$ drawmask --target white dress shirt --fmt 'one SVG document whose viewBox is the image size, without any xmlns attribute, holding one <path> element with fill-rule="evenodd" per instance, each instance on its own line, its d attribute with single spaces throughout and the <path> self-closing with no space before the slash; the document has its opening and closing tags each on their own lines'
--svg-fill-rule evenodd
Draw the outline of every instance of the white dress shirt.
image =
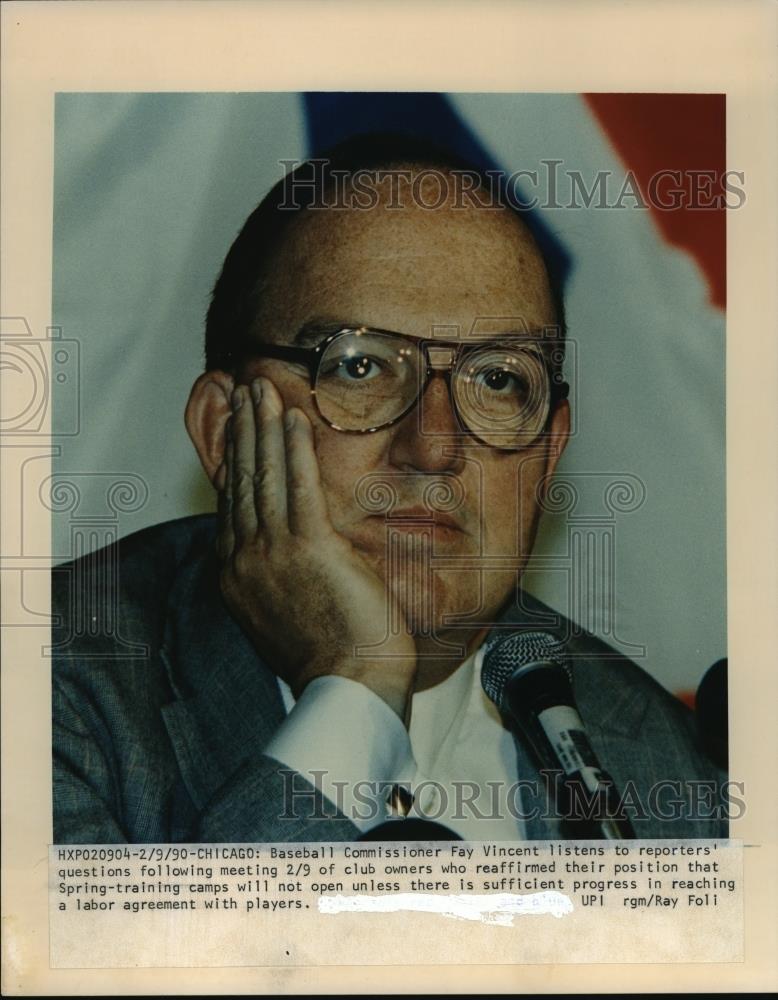
<svg viewBox="0 0 778 1000">
<path fill-rule="evenodd" d="M 288 715 L 265 749 L 265 753 L 303 775 L 364 832 L 390 816 L 386 801 L 392 782 L 406 785 L 416 798 L 410 815 L 426 817 L 442 824 L 467 840 L 514 840 L 523 838 L 522 820 L 516 818 L 516 797 L 511 788 L 518 779 L 514 741 L 504 727 L 497 709 L 483 692 L 480 681 L 481 658 L 476 652 L 440 684 L 413 695 L 409 730 L 380 697 L 359 682 L 333 675 L 312 680 L 296 702 L 287 684 L 278 680 Z"/>
</svg>

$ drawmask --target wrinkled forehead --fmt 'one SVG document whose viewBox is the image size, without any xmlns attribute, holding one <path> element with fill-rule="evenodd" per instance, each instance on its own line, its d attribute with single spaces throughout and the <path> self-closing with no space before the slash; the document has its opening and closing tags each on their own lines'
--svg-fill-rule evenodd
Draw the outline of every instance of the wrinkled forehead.
<svg viewBox="0 0 778 1000">
<path fill-rule="evenodd" d="M 348 188 L 343 188 L 340 206 L 304 209 L 287 228 L 263 277 L 256 334 L 284 343 L 296 338 L 302 326 L 318 323 L 368 326 L 423 338 L 465 339 L 499 335 L 534 335 L 556 321 L 545 264 L 530 232 L 516 214 L 505 208 L 492 209 L 454 203 L 451 198 L 437 208 L 424 208 L 409 184 L 404 194 L 400 187 L 368 209 L 348 201 Z"/>
</svg>

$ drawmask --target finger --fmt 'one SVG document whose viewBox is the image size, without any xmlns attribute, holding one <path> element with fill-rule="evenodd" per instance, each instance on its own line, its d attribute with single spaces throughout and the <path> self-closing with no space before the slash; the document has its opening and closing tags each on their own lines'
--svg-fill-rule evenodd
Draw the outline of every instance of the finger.
<svg viewBox="0 0 778 1000">
<path fill-rule="evenodd" d="M 254 416 L 247 387 L 239 384 L 232 393 L 233 414 L 231 423 L 233 447 L 232 490 L 232 520 L 235 542 L 238 546 L 253 539 L 256 535 L 257 521 L 253 491 L 255 467 L 255 425 Z"/>
<path fill-rule="evenodd" d="M 256 418 L 254 501 L 259 526 L 272 532 L 287 531 L 286 453 L 282 422 L 283 401 L 273 383 L 266 378 L 258 378 L 252 383 L 251 390 Z"/>
<path fill-rule="evenodd" d="M 218 494 L 225 489 L 226 465 L 223 459 L 213 477 L 213 484 Z"/>
<path fill-rule="evenodd" d="M 233 447 L 231 429 L 231 421 L 228 420 L 225 431 L 226 437 L 224 459 L 224 470 L 222 487 L 218 493 L 217 517 L 218 521 L 217 548 L 217 553 L 222 561 L 226 561 L 231 557 L 234 550 L 234 535 L 232 521 L 232 481 Z"/>
<path fill-rule="evenodd" d="M 287 493 L 289 530 L 294 534 L 309 538 L 320 538 L 323 532 L 330 528 L 328 512 L 321 482 L 320 471 L 313 440 L 313 431 L 309 420 L 301 410 L 293 408 L 288 411 L 284 422 L 287 458 Z"/>
</svg>

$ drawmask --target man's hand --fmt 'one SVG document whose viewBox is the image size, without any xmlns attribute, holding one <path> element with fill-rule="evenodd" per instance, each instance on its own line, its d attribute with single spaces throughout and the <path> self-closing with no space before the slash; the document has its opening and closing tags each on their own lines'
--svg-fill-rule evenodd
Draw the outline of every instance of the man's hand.
<svg viewBox="0 0 778 1000">
<path fill-rule="evenodd" d="M 311 425 L 304 413 L 295 407 L 284 414 L 281 396 L 269 379 L 259 378 L 249 386 L 239 385 L 233 393 L 233 414 L 228 429 L 224 464 L 218 475 L 219 501 L 218 551 L 221 562 L 221 589 L 228 607 L 245 628 L 268 665 L 289 684 L 297 698 L 312 679 L 325 675 L 338 675 L 361 682 L 380 695 L 401 718 L 405 719 L 416 668 L 416 645 L 404 627 L 398 635 L 385 640 L 391 591 L 331 524 L 321 484 Z M 359 646 L 374 646 L 378 657 L 355 652 Z"/>
</svg>

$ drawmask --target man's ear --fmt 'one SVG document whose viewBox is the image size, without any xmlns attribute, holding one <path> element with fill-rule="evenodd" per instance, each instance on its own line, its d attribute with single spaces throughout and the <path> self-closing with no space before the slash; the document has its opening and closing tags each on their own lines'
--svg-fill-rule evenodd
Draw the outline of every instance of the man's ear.
<svg viewBox="0 0 778 1000">
<path fill-rule="evenodd" d="M 549 437 L 546 469 L 543 482 L 546 489 L 550 483 L 558 462 L 569 440 L 571 424 L 571 414 L 569 402 L 565 399 L 559 402 L 552 416 L 549 431 Z"/>
<path fill-rule="evenodd" d="M 185 411 L 185 422 L 188 433 L 194 445 L 202 465 L 210 481 L 215 484 L 215 478 L 224 458 L 226 425 L 231 413 L 231 396 L 234 386 L 234 380 L 232 376 L 220 370 L 214 370 L 203 373 L 193 385 Z"/>
</svg>

